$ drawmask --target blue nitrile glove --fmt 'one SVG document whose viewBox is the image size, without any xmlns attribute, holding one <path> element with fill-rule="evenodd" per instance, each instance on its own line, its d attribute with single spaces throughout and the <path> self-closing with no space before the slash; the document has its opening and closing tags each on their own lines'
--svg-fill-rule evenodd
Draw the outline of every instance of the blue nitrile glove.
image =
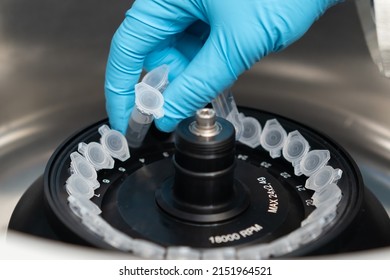
<svg viewBox="0 0 390 280">
<path fill-rule="evenodd" d="M 164 131 L 172 131 L 179 121 L 194 114 L 196 110 L 203 107 L 217 95 L 234 82 L 238 76 L 266 55 L 284 48 L 302 36 L 316 19 L 324 13 L 327 8 L 341 1 L 337 0 L 137 0 L 126 14 L 126 18 L 117 31 L 113 38 L 107 66 L 105 89 L 108 115 L 111 127 L 125 133 L 131 111 L 134 105 L 134 86 L 138 82 L 142 68 L 149 70 L 163 64 L 169 65 L 169 76 L 170 84 L 164 93 L 165 103 L 165 117 L 156 121 L 157 126 Z"/>
</svg>

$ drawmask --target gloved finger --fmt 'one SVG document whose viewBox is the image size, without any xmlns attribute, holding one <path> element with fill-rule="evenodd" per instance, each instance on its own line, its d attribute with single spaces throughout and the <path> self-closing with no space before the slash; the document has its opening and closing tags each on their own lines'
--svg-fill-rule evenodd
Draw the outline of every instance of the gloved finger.
<svg viewBox="0 0 390 280">
<path fill-rule="evenodd" d="M 287 46 L 300 37 L 323 11 L 322 6 L 318 7 L 308 0 L 302 2 L 288 1 L 269 1 L 261 2 L 262 9 L 253 9 L 252 5 L 245 6 L 241 9 L 237 9 L 237 5 L 230 4 L 221 9 L 221 1 L 208 1 L 208 8 L 214 12 L 211 33 L 203 48 L 199 51 L 183 73 L 165 90 L 165 117 L 155 122 L 162 131 L 172 131 L 179 121 L 194 114 L 196 110 L 203 107 L 237 79 L 239 75 L 270 52 L 279 50 Z M 226 14 L 231 15 L 227 21 Z M 300 20 L 296 21 L 296 14 Z M 252 3 L 260 3 L 253 1 Z"/>
<path fill-rule="evenodd" d="M 187 28 L 195 20 L 192 16 L 182 9 L 177 8 L 173 5 L 164 6 L 158 1 L 147 1 L 137 0 L 131 9 L 127 12 L 125 20 L 118 29 L 113 38 L 107 64 L 105 85 L 106 107 L 110 122 L 113 128 L 125 133 L 132 105 L 134 102 L 134 85 L 138 82 L 145 57 L 162 42 L 166 41 L 169 37 L 181 32 Z M 119 94 L 122 104 L 117 101 Z M 180 16 L 180 20 L 176 19 Z"/>
<path fill-rule="evenodd" d="M 109 117 L 110 124 L 111 128 L 119 131 L 124 134 L 125 134 L 128 127 L 128 121 L 135 102 L 135 95 L 128 95 L 118 94 L 113 91 L 108 91 L 106 88 L 106 110 Z"/>
<path fill-rule="evenodd" d="M 190 62 L 203 46 L 203 41 L 198 37 L 185 32 L 179 36 L 171 43 L 172 47 L 168 47 L 163 49 L 159 49 L 152 52 L 145 58 L 144 65 L 145 70 L 149 72 L 150 71 L 159 66 L 165 64 L 169 66 L 169 81 L 173 81 L 177 76 L 181 75 Z"/>
<path fill-rule="evenodd" d="M 190 61 L 192 61 L 194 57 L 198 54 L 199 50 L 203 47 L 205 42 L 202 38 L 192 34 L 185 32 L 177 41 L 175 47 L 178 50 Z"/>
<path fill-rule="evenodd" d="M 189 62 L 186 56 L 181 53 L 180 51 L 173 47 L 168 47 L 168 48 L 157 50 L 152 52 L 145 58 L 144 65 L 145 70 L 149 72 L 155 68 L 164 64 L 168 65 L 169 71 L 169 78 L 168 76 L 169 81 L 172 81 L 185 70 Z"/>
<path fill-rule="evenodd" d="M 179 121 L 194 114 L 196 110 L 203 107 L 237 79 L 237 72 L 231 67 L 229 59 L 223 54 L 228 52 L 222 51 L 224 47 L 220 36 L 215 35 L 209 37 L 205 44 L 199 51 L 182 74 L 173 81 L 164 93 L 165 105 L 164 103 L 165 115 L 163 119 L 156 120 L 156 124 L 159 129 L 165 131 L 172 131 L 176 126 Z"/>
</svg>

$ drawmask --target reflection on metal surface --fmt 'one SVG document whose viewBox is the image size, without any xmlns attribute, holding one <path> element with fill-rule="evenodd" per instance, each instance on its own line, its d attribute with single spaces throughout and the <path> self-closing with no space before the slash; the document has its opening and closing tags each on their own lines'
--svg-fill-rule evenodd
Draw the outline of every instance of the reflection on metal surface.
<svg viewBox="0 0 390 280">
<path fill-rule="evenodd" d="M 378 66 L 379 70 L 382 72 L 383 68 L 378 45 L 378 41 L 375 23 L 375 17 L 373 7 L 373 1 L 361 0 L 356 0 L 356 5 L 358 14 L 360 18 L 365 39 L 371 56 L 374 61 Z"/>
<path fill-rule="evenodd" d="M 36 112 L 12 121 L 0 126 L 0 156 L 10 152 L 15 151 L 18 142 L 24 139 L 30 139 L 35 136 L 35 137 L 39 137 L 37 134 L 44 131 L 46 128 L 42 126 L 40 122 L 37 122 L 40 118 L 49 116 L 50 111 L 54 112 L 56 108 L 52 108 L 37 112 Z"/>
<path fill-rule="evenodd" d="M 389 29 L 390 23 L 389 17 L 390 9 L 390 3 L 386 0 L 373 0 L 369 1 L 365 0 L 357 0 L 356 4 L 359 16 L 360 17 L 365 38 L 371 55 L 374 61 L 383 75 L 390 78 L 390 33 Z"/>
<path fill-rule="evenodd" d="M 328 71 L 314 64 L 310 65 L 299 60 L 295 61 L 294 60 L 276 61 L 272 61 L 267 60 L 260 62 L 262 67 L 255 68 L 252 70 L 254 74 L 261 75 L 277 76 L 281 79 L 287 79 L 292 80 L 318 85 L 331 83 L 332 84 L 341 84 L 343 78 L 331 71 Z"/>
<path fill-rule="evenodd" d="M 77 130 L 106 117 L 103 88 L 105 65 L 111 38 L 130 4 L 127 0 L 114 1 L 94 0 L 77 1 L 23 0 L 2 0 L 0 4 L 0 147 L 0 233 L 5 231 L 14 206 L 23 193 L 43 171 L 47 161 L 56 147 Z M 354 3 L 348 1 L 329 10 L 311 29 L 303 38 L 287 49 L 264 59 L 239 78 L 233 89 L 238 105 L 248 106 L 273 112 L 294 119 L 329 135 L 343 146 L 357 162 L 362 172 L 366 184 L 378 197 L 390 212 L 390 112 L 390 80 L 381 76 L 369 54 L 360 25 Z M 390 248 L 379 251 L 352 254 L 350 258 L 382 258 L 390 253 Z M 48 256 L 57 250 L 57 244 L 47 245 Z M 21 236 L 25 242 L 33 246 L 38 241 Z M 21 248 L 7 246 L 7 251 L 21 252 Z M 104 258 L 115 258 L 110 254 L 104 253 Z"/>
</svg>

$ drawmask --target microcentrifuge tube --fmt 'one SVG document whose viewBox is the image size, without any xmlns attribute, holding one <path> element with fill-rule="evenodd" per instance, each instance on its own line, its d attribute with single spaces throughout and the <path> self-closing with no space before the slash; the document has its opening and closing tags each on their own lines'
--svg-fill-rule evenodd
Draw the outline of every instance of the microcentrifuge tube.
<svg viewBox="0 0 390 280">
<path fill-rule="evenodd" d="M 321 205 L 328 205 L 326 206 L 337 204 L 341 200 L 342 196 L 342 192 L 341 190 L 336 184 L 332 183 L 323 188 L 319 191 L 317 191 L 313 194 L 312 198 L 313 202 L 313 205 L 317 207 L 317 208 Z"/>
<path fill-rule="evenodd" d="M 154 118 L 158 119 L 164 116 L 164 112 L 163 108 L 164 100 L 162 94 L 156 89 L 142 82 L 135 85 L 135 105 L 130 117 L 128 130 L 126 136 L 129 146 L 135 148 L 140 147 L 143 141 Z"/>
<path fill-rule="evenodd" d="M 261 144 L 260 140 L 261 132 L 261 126 L 257 119 L 256 119 L 252 117 L 247 117 L 243 116 L 241 119 L 242 128 L 242 132 L 241 137 L 237 140 L 240 142 L 252 148 L 255 148 Z"/>
<path fill-rule="evenodd" d="M 269 243 L 255 245 L 244 247 L 237 249 L 237 258 L 243 260 L 247 260 L 251 259 L 251 260 L 255 259 L 260 260 L 268 259 L 271 255 L 272 247 Z"/>
<path fill-rule="evenodd" d="M 275 240 L 270 243 L 269 242 L 270 248 L 270 254 L 275 257 L 278 257 L 284 255 L 293 251 L 298 248 L 300 244 L 296 242 L 287 235 L 287 236 L 282 237 Z"/>
<path fill-rule="evenodd" d="M 142 80 L 142 82 L 156 89 L 162 93 L 168 85 L 169 81 L 168 80 L 168 76 L 169 70 L 168 66 L 165 64 L 155 68 L 151 71 L 146 74 Z"/>
<path fill-rule="evenodd" d="M 217 116 L 221 117 L 226 119 L 232 123 L 235 129 L 236 135 L 236 140 L 239 140 L 243 132 L 243 127 L 241 121 L 242 116 L 239 114 L 238 109 L 232 92 L 229 88 L 221 93 L 215 98 L 211 102 L 214 110 Z"/>
<path fill-rule="evenodd" d="M 305 176 L 309 176 L 313 174 L 319 170 L 321 168 L 326 165 L 330 158 L 330 152 L 327 150 L 312 150 L 305 155 L 300 162 L 300 170 Z"/>
<path fill-rule="evenodd" d="M 148 259 L 164 259 L 166 251 L 164 247 L 146 240 L 136 239 L 134 239 L 133 244 L 133 254 L 140 257 Z"/>
<path fill-rule="evenodd" d="M 103 239 L 109 244 L 115 248 L 120 250 L 123 251 L 128 251 L 132 250 L 133 246 L 133 241 L 134 239 L 112 227 L 107 227 L 105 232 L 103 234 Z"/>
<path fill-rule="evenodd" d="M 264 149 L 268 151 L 269 151 L 271 158 L 276 158 L 281 156 L 281 151 L 284 145 L 287 135 L 286 131 L 284 129 L 276 119 L 267 120 L 262 133 L 261 136 L 261 144 Z"/>
<path fill-rule="evenodd" d="M 68 198 L 69 206 L 73 213 L 77 216 L 81 218 L 85 217 L 87 215 L 98 215 L 102 212 L 100 208 L 94 203 L 89 199 L 85 197 L 76 197 L 72 195 L 71 194 Z"/>
<path fill-rule="evenodd" d="M 83 217 L 81 221 L 83 225 L 96 234 L 101 237 L 104 237 L 107 233 L 112 228 L 111 225 L 100 216 L 90 214 L 92 215 L 87 215 Z"/>
<path fill-rule="evenodd" d="M 339 201 L 338 200 L 332 201 L 334 200 L 328 200 L 328 203 L 320 205 L 312 212 L 309 215 L 306 219 L 301 222 L 301 226 L 304 227 L 313 224 L 315 224 L 317 228 L 322 228 L 324 227 L 332 221 L 337 215 L 337 205 Z"/>
<path fill-rule="evenodd" d="M 200 259 L 201 254 L 199 250 L 194 249 L 190 247 L 184 246 L 171 246 L 173 247 L 168 247 L 166 253 L 166 259 L 177 260 L 195 260 Z"/>
<path fill-rule="evenodd" d="M 87 180 L 82 176 L 78 174 L 73 174 L 67 179 L 66 184 L 66 190 L 68 194 L 73 196 L 77 198 L 79 197 L 83 197 L 89 199 L 93 197 L 94 195 L 94 188 L 93 183 L 88 180 Z"/>
<path fill-rule="evenodd" d="M 95 169 L 89 161 L 84 157 L 77 152 L 73 152 L 70 156 L 71 159 L 70 170 L 72 174 L 76 173 L 82 176 L 93 184 L 93 188 L 96 189 L 100 186 L 100 184 L 97 180 L 97 174 Z"/>
<path fill-rule="evenodd" d="M 285 142 L 282 152 L 283 156 L 287 161 L 291 162 L 294 168 L 294 173 L 298 176 L 302 174 L 299 167 L 300 167 L 299 162 L 300 164 L 301 159 L 307 154 L 310 148 L 308 141 L 301 135 L 301 133 L 296 130 L 289 133 Z"/>
<path fill-rule="evenodd" d="M 105 169 L 112 169 L 114 166 L 114 161 L 112 157 L 106 152 L 102 145 L 96 142 L 91 142 L 87 144 L 82 142 L 83 143 L 79 143 L 78 147 L 78 151 L 94 166 L 96 170 Z"/>
<path fill-rule="evenodd" d="M 335 169 L 332 167 L 328 165 L 321 167 L 316 173 L 315 173 L 310 176 L 306 181 L 305 188 L 310 189 L 315 191 L 319 191 L 323 188 L 332 183 L 336 183 L 341 177 L 343 172 L 339 168 Z"/>
<path fill-rule="evenodd" d="M 203 249 L 201 254 L 201 259 L 206 260 L 232 260 L 236 258 L 236 249 L 232 247 L 227 247 L 225 248 L 219 248 L 207 249 Z"/>
<path fill-rule="evenodd" d="M 297 244 L 306 244 L 313 241 L 314 240 L 319 237 L 323 230 L 319 224 L 314 222 L 310 222 L 310 223 L 306 222 L 298 228 L 289 234 L 288 233 L 288 238 L 292 240 L 290 241 L 293 242 Z"/>
<path fill-rule="evenodd" d="M 119 160 L 124 161 L 130 158 L 130 154 L 126 138 L 118 131 L 110 129 L 107 125 L 102 125 L 98 130 L 102 137 L 101 137 L 100 141 L 103 147 L 112 157 L 119 159 Z"/>
</svg>

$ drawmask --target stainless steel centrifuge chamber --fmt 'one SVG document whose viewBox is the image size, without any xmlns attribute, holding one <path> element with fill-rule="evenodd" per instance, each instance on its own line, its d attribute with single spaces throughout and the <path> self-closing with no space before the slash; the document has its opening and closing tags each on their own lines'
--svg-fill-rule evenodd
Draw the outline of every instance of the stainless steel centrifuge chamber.
<svg viewBox="0 0 390 280">
<path fill-rule="evenodd" d="M 129 6 L 129 1 L 116 1 L 88 0 L 84 1 L 14 0 L 2 0 L 0 4 L 0 98 L 1 102 L 0 119 L 0 219 L 1 243 L 0 258 L 37 257 L 117 258 L 124 256 L 110 252 L 99 252 L 81 247 L 71 247 L 51 241 L 8 231 L 7 242 L 5 237 L 9 220 L 15 206 L 26 189 L 43 173 L 46 163 L 56 147 L 65 139 L 77 130 L 106 117 L 103 86 L 105 66 L 111 38 Z M 233 89 L 238 104 L 277 113 L 308 125 L 330 136 L 346 149 L 356 161 L 362 173 L 366 186 L 373 191 L 390 214 L 390 80 L 381 76 L 368 52 L 354 3 L 347 2 L 329 10 L 309 31 L 303 38 L 285 50 L 264 59 L 239 78 Z M 382 248 L 376 250 L 329 257 L 335 258 L 390 258 L 390 248 Z"/>
</svg>

